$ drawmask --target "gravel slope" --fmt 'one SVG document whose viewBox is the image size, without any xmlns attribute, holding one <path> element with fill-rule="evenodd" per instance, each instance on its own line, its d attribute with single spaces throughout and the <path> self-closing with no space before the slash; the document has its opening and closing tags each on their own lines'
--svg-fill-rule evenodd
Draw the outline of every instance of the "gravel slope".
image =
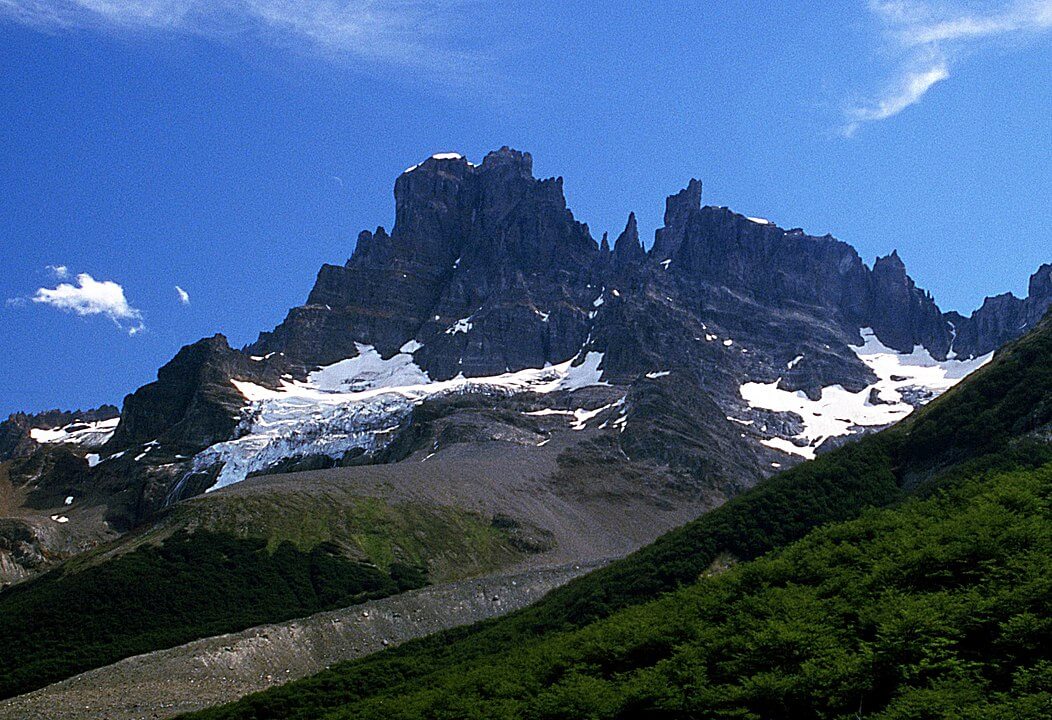
<svg viewBox="0 0 1052 720">
<path fill-rule="evenodd" d="M 313 674 L 334 663 L 372 653 L 447 628 L 473 623 L 524 607 L 560 585 L 603 564 L 599 562 L 588 565 L 573 565 L 455 582 L 278 624 L 261 626 L 237 633 L 203 639 L 174 648 L 133 657 L 0 703 L 0 717 L 4 720 L 139 720 L 164 718 L 233 700 L 250 693 Z"/>
</svg>

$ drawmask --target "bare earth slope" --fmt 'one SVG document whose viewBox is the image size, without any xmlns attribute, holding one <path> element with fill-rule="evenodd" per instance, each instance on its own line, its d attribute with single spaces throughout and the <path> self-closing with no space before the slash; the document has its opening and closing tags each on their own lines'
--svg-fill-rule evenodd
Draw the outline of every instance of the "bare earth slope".
<svg viewBox="0 0 1052 720">
<path fill-rule="evenodd" d="M 138 720 L 166 718 L 226 702 L 318 672 L 335 662 L 362 656 L 444 629 L 473 623 L 524 607 L 558 586 L 599 566 L 575 565 L 449 583 L 301 619 L 196 641 L 182 646 L 125 659 L 22 696 L 0 702 L 0 717 L 4 720 Z"/>
</svg>

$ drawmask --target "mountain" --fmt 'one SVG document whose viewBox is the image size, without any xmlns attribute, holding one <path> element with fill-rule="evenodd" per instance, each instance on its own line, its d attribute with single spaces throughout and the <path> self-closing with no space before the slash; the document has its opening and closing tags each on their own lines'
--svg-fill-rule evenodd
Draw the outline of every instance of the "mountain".
<svg viewBox="0 0 1052 720">
<path fill-rule="evenodd" d="M 404 172 L 395 183 L 396 215 L 392 231 L 363 232 L 344 266 L 324 265 L 305 305 L 292 309 L 280 325 L 240 351 L 219 334 L 186 346 L 117 409 L 11 417 L 0 429 L 0 582 L 19 584 L 0 593 L 10 623 L 0 628 L 19 655 L 2 658 L 0 693 L 13 694 L 138 653 L 367 599 L 424 583 L 448 583 L 496 572 L 526 573 L 605 564 L 696 518 L 715 510 L 773 475 L 808 459 L 839 458 L 812 468 L 873 465 L 860 485 L 804 495 L 817 505 L 794 509 L 797 524 L 753 547 L 797 538 L 817 521 L 835 521 L 898 496 L 887 473 L 907 468 L 911 485 L 957 459 L 936 453 L 901 466 L 848 441 L 918 414 L 911 413 L 989 362 L 998 346 L 1036 326 L 1052 299 L 1049 265 L 1034 274 L 1027 299 L 990 299 L 969 317 L 942 312 L 929 294 L 915 285 L 895 251 L 868 267 L 849 244 L 704 205 L 698 180 L 667 199 L 663 226 L 647 251 L 632 213 L 615 242 L 597 242 L 567 208 L 560 179 L 534 179 L 530 155 L 503 147 L 475 165 L 455 154 L 437 155 Z M 195 588 L 215 584 L 224 559 L 236 556 L 248 572 L 221 601 Z M 255 614 L 244 611 L 253 573 L 270 578 L 273 591 Z M 785 507 L 746 502 L 760 523 Z M 319 573 L 344 589 L 335 595 L 316 583 Z M 654 567 L 693 567 L 693 561 L 677 558 Z M 643 592 L 654 578 L 626 581 Z"/>
<path fill-rule="evenodd" d="M 158 371 L 158 379 L 126 396 L 117 425 L 109 414 L 87 445 L 68 433 L 69 418 L 28 421 L 16 415 L 0 426 L 8 523 L 0 534 L 0 567 L 4 581 L 18 580 L 163 516 L 178 500 L 269 473 L 390 465 L 407 478 L 405 460 L 439 459 L 458 448 L 468 457 L 515 448 L 525 476 L 540 462 L 554 504 L 610 495 L 641 499 L 639 531 L 625 544 L 603 542 L 612 554 L 631 550 L 683 518 L 713 507 L 783 468 L 901 419 L 987 361 L 994 348 L 1032 327 L 1052 301 L 1052 267 L 1045 265 L 1032 277 L 1028 298 L 992 297 L 969 317 L 941 312 L 929 294 L 915 285 L 895 251 L 868 267 L 848 244 L 702 204 L 702 184 L 695 179 L 667 200 L 664 222 L 648 252 L 641 243 L 634 214 L 614 243 L 597 242 L 566 206 L 560 178 L 536 179 L 529 154 L 502 147 L 476 165 L 455 154 L 436 155 L 405 171 L 395 182 L 395 226 L 362 233 L 345 265 L 324 265 L 305 303 L 244 350 L 233 349 L 221 334 L 187 346 Z M 532 510 L 521 521 L 537 526 Z"/>
<path fill-rule="evenodd" d="M 566 585 L 522 612 L 466 629 L 445 632 L 327 670 L 314 677 L 191 716 L 201 720 L 252 718 L 587 717 L 882 717 L 1046 717 L 1051 703 L 1047 683 L 1049 594 L 1052 536 L 1048 500 L 1052 474 L 1052 319 L 1050 312 L 1031 333 L 1001 349 L 992 363 L 898 425 L 787 471 L 623 559 Z"/>
</svg>

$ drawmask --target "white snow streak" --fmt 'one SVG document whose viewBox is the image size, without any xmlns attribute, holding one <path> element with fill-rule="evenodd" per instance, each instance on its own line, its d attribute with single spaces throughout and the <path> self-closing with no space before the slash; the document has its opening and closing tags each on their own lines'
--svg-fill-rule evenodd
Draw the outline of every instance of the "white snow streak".
<svg viewBox="0 0 1052 720">
<path fill-rule="evenodd" d="M 111 438 L 116 427 L 119 422 L 119 417 L 107 420 L 92 422 L 74 422 L 62 427 L 51 429 L 34 428 L 30 430 L 30 437 L 35 441 L 42 444 L 73 444 L 88 448 L 100 447 Z"/>
</svg>

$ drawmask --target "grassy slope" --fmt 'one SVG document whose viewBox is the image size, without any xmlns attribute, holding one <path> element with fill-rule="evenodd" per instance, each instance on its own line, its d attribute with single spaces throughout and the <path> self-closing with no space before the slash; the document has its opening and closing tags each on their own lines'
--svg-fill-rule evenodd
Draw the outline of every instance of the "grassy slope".
<svg viewBox="0 0 1052 720">
<path fill-rule="evenodd" d="M 505 533 L 482 517 L 457 509 L 407 504 L 390 505 L 373 498 L 327 505 L 288 493 L 280 497 L 210 498 L 175 508 L 167 523 L 105 550 L 78 557 L 42 577 L 0 591 L 0 697 L 9 697 L 126 657 L 268 622 L 276 622 L 391 594 L 423 583 L 479 574 L 523 558 Z"/>
<path fill-rule="evenodd" d="M 305 551 L 323 542 L 333 543 L 349 556 L 362 558 L 386 569 L 394 561 L 428 567 L 431 579 L 436 582 L 482 574 L 521 560 L 523 555 L 489 519 L 457 508 L 417 503 L 389 503 L 379 498 L 361 497 L 344 497 L 334 500 L 309 494 L 286 491 L 279 494 L 236 496 L 216 495 L 194 500 L 177 507 L 169 526 L 205 529 L 237 536 L 265 538 L 270 549 L 286 541 Z"/>
<path fill-rule="evenodd" d="M 527 652 L 596 621 L 691 584 L 724 555 L 746 562 L 798 540 L 820 525 L 857 518 L 868 507 L 891 505 L 904 499 L 903 485 L 927 481 L 926 490 L 946 484 L 1045 462 L 1046 445 L 1017 443 L 1017 439 L 1052 422 L 1052 321 L 1048 317 L 1036 331 L 1005 348 L 992 363 L 900 425 L 786 472 L 625 559 L 556 591 L 535 606 L 503 619 L 436 635 L 372 657 L 338 666 L 317 676 L 194 716 L 201 718 L 314 718 L 345 705 L 371 702 L 371 698 L 417 697 L 426 688 L 445 681 L 450 667 L 460 674 L 507 662 L 509 654 Z M 466 691 L 465 702 L 474 697 L 514 695 L 517 678 L 511 670 L 506 685 Z M 488 709 L 498 716 L 502 711 L 498 703 Z M 517 702 L 532 694 L 525 688 Z M 558 678 L 541 679 L 545 687 Z M 839 692 L 833 680 L 827 691 Z"/>
</svg>

